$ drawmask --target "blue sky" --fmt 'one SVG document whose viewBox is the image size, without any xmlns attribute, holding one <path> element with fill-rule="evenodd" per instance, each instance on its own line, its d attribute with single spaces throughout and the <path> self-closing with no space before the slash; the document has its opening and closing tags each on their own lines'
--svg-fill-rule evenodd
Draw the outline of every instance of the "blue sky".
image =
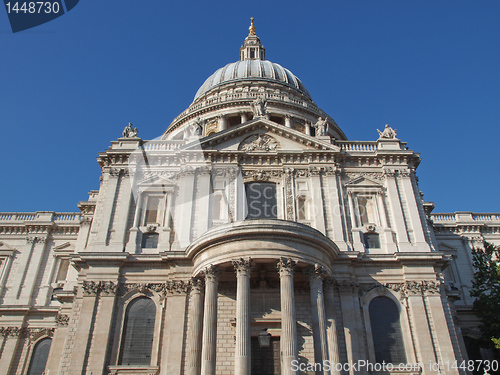
<svg viewBox="0 0 500 375">
<path fill-rule="evenodd" d="M 182 2 L 125 0 L 83 0 L 70 12 L 52 22 L 12 35 L 5 10 L 0 10 L 0 130 L 2 137 L 1 157 L 0 211 L 77 211 L 77 201 L 86 200 L 88 191 L 99 188 L 100 169 L 94 158 L 120 136 L 125 124 L 132 122 L 143 139 L 154 139 L 190 104 L 199 86 L 217 69 L 239 59 L 239 48 L 248 32 L 249 17 L 254 16 L 258 35 L 266 48 L 266 58 L 289 69 L 301 79 L 318 105 L 334 119 L 350 140 L 375 140 L 386 122 L 398 130 L 398 136 L 423 157 L 417 172 L 425 199 L 436 203 L 435 212 L 471 211 L 480 212 L 500 212 L 499 186 L 500 92 L 500 1 L 383 0 L 321 1 Z"/>
</svg>

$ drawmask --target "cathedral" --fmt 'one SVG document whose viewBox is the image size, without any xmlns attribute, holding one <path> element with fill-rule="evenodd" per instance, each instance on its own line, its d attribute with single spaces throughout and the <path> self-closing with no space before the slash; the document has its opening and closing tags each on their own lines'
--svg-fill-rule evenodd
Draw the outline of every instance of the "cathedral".
<svg viewBox="0 0 500 375">
<path fill-rule="evenodd" d="M 78 203 L 79 212 L 0 213 L 0 373 L 8 375 L 200 375 L 300 374 L 347 375 L 379 373 L 464 375 L 472 373 L 457 364 L 486 355 L 471 345 L 479 334 L 469 291 L 473 274 L 471 249 L 485 241 L 500 245 L 500 215 L 468 212 L 432 213 L 433 203 L 423 201 L 416 174 L 421 157 L 397 137 L 397 130 L 388 125 L 374 133 L 374 141 L 349 141 L 337 123 L 317 106 L 301 80 L 288 69 L 267 60 L 252 20 L 248 35 L 240 49 L 240 59 L 217 70 L 200 86 L 191 105 L 176 117 L 157 140 L 141 140 L 139 131 L 130 123 L 97 159 L 102 171 L 99 189 L 90 191 L 88 199 Z"/>
</svg>

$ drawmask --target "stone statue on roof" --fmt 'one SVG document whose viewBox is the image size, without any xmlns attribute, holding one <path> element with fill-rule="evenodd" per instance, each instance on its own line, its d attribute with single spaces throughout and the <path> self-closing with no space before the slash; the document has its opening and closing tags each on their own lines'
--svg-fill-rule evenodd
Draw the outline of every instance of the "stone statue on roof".
<svg viewBox="0 0 500 375">
<path fill-rule="evenodd" d="M 251 106 L 255 117 L 263 117 L 265 116 L 267 104 L 265 99 L 261 96 L 259 96 L 252 102 Z"/>
<path fill-rule="evenodd" d="M 395 129 L 391 128 L 387 123 L 385 126 L 385 129 L 382 131 L 381 132 L 378 128 L 377 130 L 379 134 L 380 138 L 391 139 L 395 139 L 396 137 L 397 129 Z"/>
<path fill-rule="evenodd" d="M 124 129 L 122 133 L 123 137 L 126 138 L 136 138 L 138 135 L 138 129 L 132 127 L 132 123 L 130 121 L 127 126 Z"/>
<path fill-rule="evenodd" d="M 315 135 L 316 137 L 323 136 L 327 135 L 327 131 L 328 125 L 327 120 L 322 118 L 323 117 L 319 117 L 318 120 L 314 126 L 315 130 Z"/>
</svg>

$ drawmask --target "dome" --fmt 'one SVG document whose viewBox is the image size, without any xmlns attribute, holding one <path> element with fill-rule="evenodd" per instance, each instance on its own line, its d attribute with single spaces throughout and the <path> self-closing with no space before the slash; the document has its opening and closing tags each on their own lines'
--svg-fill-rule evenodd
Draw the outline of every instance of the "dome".
<svg viewBox="0 0 500 375">
<path fill-rule="evenodd" d="M 231 82 L 235 82 L 241 80 L 259 80 L 274 81 L 291 87 L 299 91 L 307 97 L 312 100 L 309 93 L 299 78 L 295 76 L 292 72 L 278 64 L 266 60 L 248 59 L 231 63 L 219 69 L 209 77 L 199 89 L 196 94 L 194 100 L 195 101 L 205 93 L 209 91 L 213 88 Z"/>
</svg>

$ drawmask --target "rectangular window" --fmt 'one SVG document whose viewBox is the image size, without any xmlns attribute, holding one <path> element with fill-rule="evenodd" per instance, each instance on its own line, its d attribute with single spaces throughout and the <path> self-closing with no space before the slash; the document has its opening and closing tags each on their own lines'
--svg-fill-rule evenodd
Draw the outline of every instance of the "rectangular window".
<svg viewBox="0 0 500 375">
<path fill-rule="evenodd" d="M 277 218 L 277 208 L 276 185 L 272 183 L 254 182 L 245 184 L 245 190 L 247 201 L 247 219 L 264 218 Z"/>
<path fill-rule="evenodd" d="M 297 212 L 298 220 L 305 220 L 307 219 L 306 208 L 307 210 L 306 203 L 306 198 L 303 196 L 299 196 L 297 200 Z"/>
</svg>

